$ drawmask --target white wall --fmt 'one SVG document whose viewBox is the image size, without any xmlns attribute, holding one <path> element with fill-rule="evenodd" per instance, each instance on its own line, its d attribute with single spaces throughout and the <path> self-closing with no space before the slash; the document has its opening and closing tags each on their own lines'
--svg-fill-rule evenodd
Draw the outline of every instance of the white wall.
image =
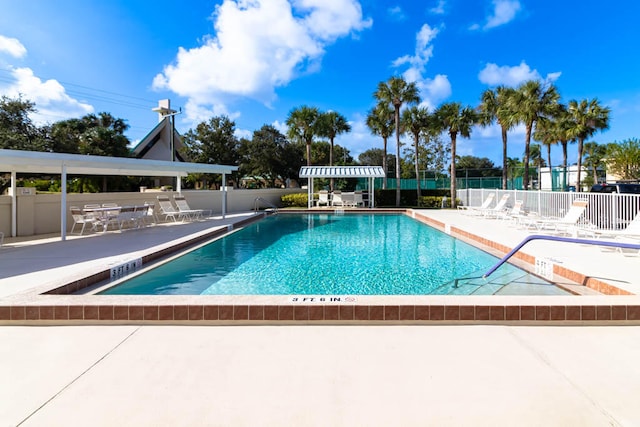
<svg viewBox="0 0 640 427">
<path fill-rule="evenodd" d="M 17 195 L 17 236 L 27 236 L 54 233 L 60 232 L 60 194 L 39 194 L 35 195 Z M 120 205 L 135 205 L 147 202 L 155 202 L 157 195 L 162 194 L 170 197 L 177 193 L 172 191 L 166 192 L 151 191 L 131 193 L 71 193 L 67 195 L 67 222 L 69 231 L 73 223 L 70 213 L 69 207 L 74 206 L 80 207 L 90 203 L 116 203 Z M 276 206 L 281 206 L 281 196 L 285 194 L 298 193 L 303 190 L 297 189 L 258 189 L 254 190 L 232 190 L 227 192 L 227 213 L 253 210 L 256 197 L 261 197 Z M 183 190 L 183 194 L 192 208 L 212 210 L 214 215 L 220 215 L 222 208 L 222 202 L 223 192 L 210 190 Z M 11 196 L 0 196 L 0 231 L 7 237 L 11 235 Z M 263 203 L 262 208 L 266 207 Z"/>
</svg>

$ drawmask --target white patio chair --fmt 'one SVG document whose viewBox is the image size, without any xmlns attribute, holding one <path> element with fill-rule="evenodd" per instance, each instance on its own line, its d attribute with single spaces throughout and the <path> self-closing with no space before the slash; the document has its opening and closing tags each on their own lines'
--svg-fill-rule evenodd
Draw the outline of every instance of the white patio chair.
<svg viewBox="0 0 640 427">
<path fill-rule="evenodd" d="M 168 196 L 157 196 L 158 203 L 159 207 L 159 213 L 164 216 L 166 221 L 170 218 L 175 222 L 177 222 L 179 218 L 183 221 L 189 217 L 186 214 L 182 213 L 174 207 L 170 200 Z"/>
<path fill-rule="evenodd" d="M 74 222 L 71 229 L 70 234 L 74 234 L 75 227 L 79 224 L 82 225 L 79 235 L 83 234 L 87 225 L 90 226 L 92 231 L 96 231 L 97 225 L 102 224 L 97 217 L 90 213 L 85 213 L 80 208 L 75 206 L 71 206 L 70 209 L 72 217 Z"/>
<path fill-rule="evenodd" d="M 331 201 L 329 199 L 329 195 L 328 191 L 324 190 L 320 190 L 318 194 L 318 199 L 316 202 L 317 206 L 323 206 L 321 205 L 329 206 L 331 205 Z"/>
<path fill-rule="evenodd" d="M 353 204 L 355 207 L 364 206 L 363 194 L 362 191 L 355 191 L 354 193 L 354 197 Z"/>
<path fill-rule="evenodd" d="M 504 194 L 498 202 L 495 207 L 491 208 L 481 209 L 479 211 L 480 215 L 486 218 L 494 218 L 500 215 L 503 215 L 507 210 L 505 207 L 507 202 L 510 197 L 510 194 Z"/>
<path fill-rule="evenodd" d="M 192 209 L 188 204 L 184 196 L 180 195 L 175 195 L 173 198 L 176 206 L 177 206 L 179 212 L 186 216 L 192 220 L 200 218 L 203 216 L 205 211 L 201 209 Z"/>
<path fill-rule="evenodd" d="M 535 218 L 528 220 L 525 218 L 522 219 L 521 224 L 528 228 L 533 227 L 540 231 L 547 231 L 568 233 L 570 231 L 577 235 L 578 229 L 578 222 L 586 210 L 588 203 L 588 199 L 575 199 L 569 209 L 563 217 L 559 218 Z"/>
<path fill-rule="evenodd" d="M 491 204 L 495 198 L 495 193 L 489 193 L 485 200 L 482 204 L 481 206 L 461 206 L 459 205 L 457 206 L 458 210 L 465 211 L 471 214 L 472 213 L 476 214 L 482 211 L 483 210 L 488 209 Z"/>
<path fill-rule="evenodd" d="M 344 203 L 342 197 L 342 192 L 339 190 L 335 190 L 332 194 L 332 200 L 331 202 L 333 206 L 339 206 L 343 207 Z"/>
</svg>

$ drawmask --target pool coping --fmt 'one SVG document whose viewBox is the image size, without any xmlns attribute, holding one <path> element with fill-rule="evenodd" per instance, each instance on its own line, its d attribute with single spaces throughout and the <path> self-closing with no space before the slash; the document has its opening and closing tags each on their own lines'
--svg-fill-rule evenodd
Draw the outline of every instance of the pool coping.
<svg viewBox="0 0 640 427">
<path fill-rule="evenodd" d="M 449 295 L 409 296 L 314 296 L 310 295 L 292 296 L 147 296 L 71 295 L 71 293 L 109 278 L 110 270 L 100 271 L 86 277 L 79 278 L 51 289 L 41 289 L 12 296 L 0 303 L 0 325 L 149 324 L 227 325 L 270 324 L 498 324 L 619 325 L 640 324 L 640 297 L 603 281 L 585 276 L 564 267 L 554 265 L 554 275 L 599 291 L 608 295 L 554 296 L 461 296 Z M 495 253 L 507 253 L 510 248 L 456 227 L 447 225 L 413 209 L 343 209 L 338 213 L 403 213 L 458 238 Z M 218 236 L 262 218 L 258 216 L 241 220 L 228 226 L 189 236 L 142 257 L 143 265 L 177 251 Z M 281 210 L 279 214 L 298 213 L 334 213 L 334 209 L 310 210 Z M 517 255 L 520 263 L 531 266 L 534 257 L 524 252 Z"/>
</svg>

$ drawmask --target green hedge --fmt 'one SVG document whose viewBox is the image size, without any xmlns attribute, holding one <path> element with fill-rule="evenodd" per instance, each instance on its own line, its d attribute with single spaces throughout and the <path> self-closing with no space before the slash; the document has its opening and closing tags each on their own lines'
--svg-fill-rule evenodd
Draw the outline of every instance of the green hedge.
<svg viewBox="0 0 640 427">
<path fill-rule="evenodd" d="M 389 189 L 385 190 L 379 189 L 375 193 L 376 207 L 396 207 L 396 189 Z M 401 190 L 400 205 L 402 207 L 408 207 L 423 206 L 423 200 L 418 204 L 416 189 L 410 190 Z M 423 189 L 421 192 L 422 199 L 435 197 L 440 199 L 441 204 L 442 197 L 446 196 L 448 197 L 450 193 L 449 189 Z M 435 203 L 435 200 L 431 201 L 427 202 L 429 205 Z M 441 207 L 439 203 L 437 207 Z"/>
<path fill-rule="evenodd" d="M 281 200 L 284 207 L 308 207 L 308 193 L 296 193 L 294 194 L 289 194 L 281 196 Z"/>
</svg>

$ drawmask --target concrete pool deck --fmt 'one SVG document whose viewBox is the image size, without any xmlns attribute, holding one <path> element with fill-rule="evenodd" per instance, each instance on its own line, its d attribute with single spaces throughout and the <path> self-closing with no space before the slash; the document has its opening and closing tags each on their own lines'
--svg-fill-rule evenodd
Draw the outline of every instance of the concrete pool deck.
<svg viewBox="0 0 640 427">
<path fill-rule="evenodd" d="M 402 324 L 370 326 L 334 325 L 227 326 L 114 324 L 110 322 L 72 326 L 0 326 L 0 425 L 34 426 L 45 425 L 96 426 L 128 425 L 311 426 L 393 425 L 554 426 L 635 426 L 640 422 L 640 408 L 636 403 L 640 390 L 640 328 L 636 326 L 559 326 L 507 324 L 450 325 L 441 323 L 422 326 Z M 57 278 L 120 262 L 124 255 L 203 231 L 213 223 L 196 223 L 117 233 L 66 242 L 15 243 L 9 239 L 0 250 L 0 304 Z M 591 275 L 622 284 L 631 291 L 639 286 L 638 259 L 579 246 L 571 251 L 558 249 L 557 244 L 538 241 L 543 256 L 551 254 L 569 268 L 583 268 Z M 428 211 L 430 218 L 455 226 L 470 227 L 504 245 L 519 238 L 504 224 L 462 217 L 452 211 Z M 634 306 L 637 296 L 597 296 L 568 297 L 592 301 L 624 299 Z"/>
</svg>

